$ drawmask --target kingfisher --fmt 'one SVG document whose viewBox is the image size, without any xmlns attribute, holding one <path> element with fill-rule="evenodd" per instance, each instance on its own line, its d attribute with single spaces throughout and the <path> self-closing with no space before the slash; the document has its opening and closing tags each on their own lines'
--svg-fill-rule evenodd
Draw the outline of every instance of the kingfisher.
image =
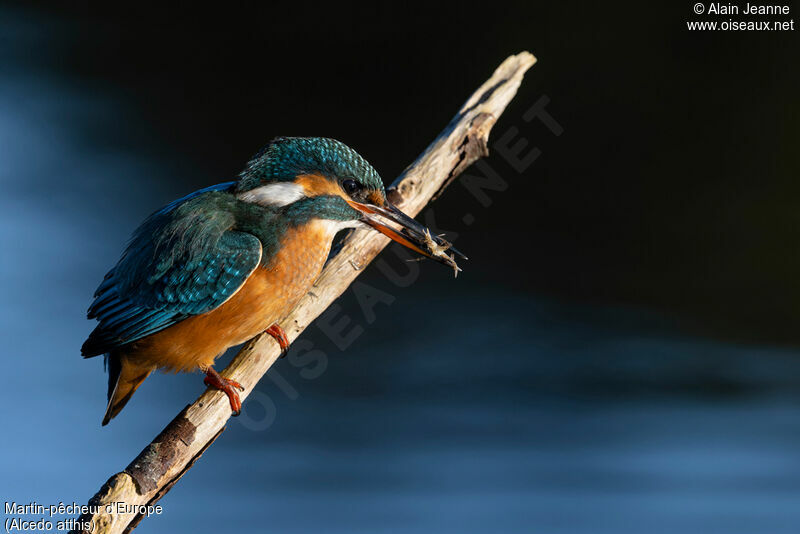
<svg viewBox="0 0 800 534">
<path fill-rule="evenodd" d="M 381 177 L 361 155 L 340 141 L 327 138 L 280 137 L 273 140 L 249 161 L 236 180 L 201 189 L 170 203 L 149 216 L 134 233 L 117 264 L 108 272 L 96 291 L 87 316 L 99 322 L 81 348 L 84 358 L 105 355 L 108 372 L 108 399 L 102 426 L 118 415 L 144 380 L 155 370 L 190 372 L 200 369 L 205 374 L 204 383 L 227 394 L 233 415 L 238 415 L 242 405 L 237 390 L 244 390 L 238 382 L 221 376 L 213 367 L 214 360 L 228 349 L 265 332 L 274 338 L 285 355 L 290 343 L 277 321 L 287 314 L 310 289 L 327 260 L 335 234 L 344 229 L 368 226 L 418 253 L 458 270 L 454 255 L 464 256 L 450 244 L 388 202 Z"/>
</svg>

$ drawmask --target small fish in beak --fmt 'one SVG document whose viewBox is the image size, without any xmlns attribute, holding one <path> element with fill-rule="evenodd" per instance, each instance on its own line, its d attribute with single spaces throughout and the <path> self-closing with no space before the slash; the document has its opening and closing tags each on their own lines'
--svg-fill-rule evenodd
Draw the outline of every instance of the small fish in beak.
<svg viewBox="0 0 800 534">
<path fill-rule="evenodd" d="M 362 213 L 363 222 L 391 239 L 416 252 L 454 269 L 455 276 L 461 270 L 454 259 L 456 255 L 464 259 L 468 258 L 453 247 L 451 243 L 440 237 L 432 235 L 429 229 L 416 221 L 388 202 L 384 206 L 348 201 L 350 205 Z M 399 225 L 400 231 L 382 222 L 376 215 L 379 215 Z M 445 254 L 448 250 L 453 253 L 449 255 Z"/>
</svg>

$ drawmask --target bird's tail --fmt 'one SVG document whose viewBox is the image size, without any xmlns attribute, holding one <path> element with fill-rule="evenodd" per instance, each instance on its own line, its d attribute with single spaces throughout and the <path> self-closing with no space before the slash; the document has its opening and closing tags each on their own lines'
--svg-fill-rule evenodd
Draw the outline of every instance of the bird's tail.
<svg viewBox="0 0 800 534">
<path fill-rule="evenodd" d="M 136 390 L 152 371 L 151 367 L 143 367 L 133 364 L 125 357 L 117 353 L 109 353 L 108 358 L 108 370 L 109 374 L 108 391 L 108 402 L 102 425 L 104 426 L 121 411 Z"/>
</svg>

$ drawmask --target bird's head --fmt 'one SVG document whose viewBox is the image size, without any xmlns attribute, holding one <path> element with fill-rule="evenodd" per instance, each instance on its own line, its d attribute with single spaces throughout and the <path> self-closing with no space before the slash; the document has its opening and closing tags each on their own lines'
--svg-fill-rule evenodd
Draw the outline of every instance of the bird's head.
<svg viewBox="0 0 800 534">
<path fill-rule="evenodd" d="M 287 207 L 314 197 L 318 216 L 355 224 L 363 223 L 382 233 L 412 250 L 457 269 L 454 258 L 444 253 L 445 249 L 464 257 L 447 242 L 405 214 L 387 200 L 382 179 L 375 169 L 353 149 L 335 139 L 282 137 L 274 140 L 255 156 L 240 175 L 235 192 L 241 200 L 276 208 Z"/>
</svg>

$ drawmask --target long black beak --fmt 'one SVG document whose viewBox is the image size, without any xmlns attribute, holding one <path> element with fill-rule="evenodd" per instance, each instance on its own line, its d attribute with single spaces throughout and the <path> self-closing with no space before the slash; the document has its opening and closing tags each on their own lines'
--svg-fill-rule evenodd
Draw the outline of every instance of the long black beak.
<svg viewBox="0 0 800 534">
<path fill-rule="evenodd" d="M 393 240 L 425 256 L 454 269 L 456 274 L 460 269 L 455 261 L 455 255 L 467 260 L 465 255 L 453 247 L 451 243 L 440 237 L 433 235 L 429 229 L 416 221 L 388 202 L 383 206 L 347 201 L 350 205 L 362 213 L 364 222 Z M 400 226 L 400 231 L 381 222 L 376 215 L 384 217 Z M 450 252 L 449 256 L 446 252 Z"/>
</svg>

